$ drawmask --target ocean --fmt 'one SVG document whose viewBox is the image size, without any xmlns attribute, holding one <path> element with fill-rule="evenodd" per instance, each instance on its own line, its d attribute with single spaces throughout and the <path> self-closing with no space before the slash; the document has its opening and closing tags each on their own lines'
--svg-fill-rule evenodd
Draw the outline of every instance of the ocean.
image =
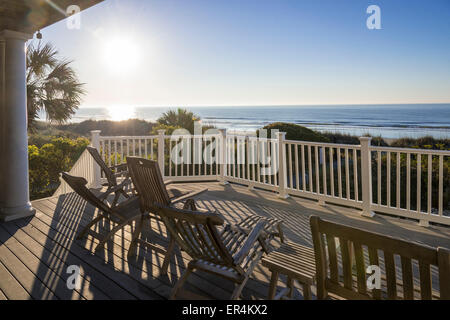
<svg viewBox="0 0 450 320">
<path fill-rule="evenodd" d="M 226 128 L 232 131 L 253 131 L 267 124 L 280 121 L 298 124 L 315 130 L 360 135 L 369 134 L 375 136 L 381 136 L 385 138 L 420 137 L 428 135 L 438 138 L 450 138 L 450 104 L 407 104 L 402 105 L 340 105 L 328 106 L 324 105 L 318 106 L 275 106 L 189 107 L 185 107 L 202 118 L 202 123 L 220 128 Z M 71 122 L 79 122 L 90 119 L 101 120 L 123 120 L 133 118 L 137 118 L 149 121 L 154 121 L 164 112 L 177 107 L 114 107 L 110 108 L 80 108 L 74 116 Z"/>
</svg>

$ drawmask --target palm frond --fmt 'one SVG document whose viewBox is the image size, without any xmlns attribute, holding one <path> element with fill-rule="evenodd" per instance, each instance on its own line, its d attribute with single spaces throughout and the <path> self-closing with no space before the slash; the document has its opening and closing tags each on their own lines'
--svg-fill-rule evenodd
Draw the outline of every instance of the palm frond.
<svg viewBox="0 0 450 320">
<path fill-rule="evenodd" d="M 37 46 L 29 45 L 27 49 L 27 88 L 28 126 L 31 130 L 40 111 L 45 111 L 48 121 L 64 122 L 70 119 L 80 105 L 82 97 L 85 93 L 84 84 L 79 82 L 75 70 L 71 67 L 72 61 L 57 58 L 58 51 L 50 44 L 48 43 L 43 46 L 39 45 Z"/>
</svg>

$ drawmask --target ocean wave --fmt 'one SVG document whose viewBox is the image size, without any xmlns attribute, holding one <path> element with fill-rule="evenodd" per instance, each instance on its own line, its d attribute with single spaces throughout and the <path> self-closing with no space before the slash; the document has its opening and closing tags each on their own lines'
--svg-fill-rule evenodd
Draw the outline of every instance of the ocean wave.
<svg viewBox="0 0 450 320">
<path fill-rule="evenodd" d="M 241 107 L 237 108 L 217 107 L 188 107 L 188 109 L 201 117 L 204 124 L 236 130 L 242 129 L 247 130 L 255 130 L 273 122 L 290 122 L 320 131 L 332 131 L 353 134 L 375 133 L 379 135 L 397 137 L 403 135 L 432 135 L 436 137 L 450 137 L 450 104 L 422 105 L 412 105 L 346 106 L 319 106 Z M 78 111 L 72 120 L 74 122 L 79 122 L 89 119 L 103 120 L 108 118 L 108 108 L 83 108 Z M 149 121 L 155 121 L 162 113 L 175 108 L 155 107 L 135 107 L 135 113 L 137 118 Z"/>
</svg>

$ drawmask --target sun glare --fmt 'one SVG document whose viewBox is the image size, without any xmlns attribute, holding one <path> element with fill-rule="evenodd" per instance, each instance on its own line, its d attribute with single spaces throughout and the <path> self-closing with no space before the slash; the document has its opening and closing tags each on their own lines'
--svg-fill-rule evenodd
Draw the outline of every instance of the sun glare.
<svg viewBox="0 0 450 320">
<path fill-rule="evenodd" d="M 138 43 L 130 37 L 122 36 L 116 36 L 116 37 L 105 40 L 103 47 L 103 61 L 107 69 L 112 73 L 121 74 L 129 72 L 136 68 L 140 55 Z"/>
<path fill-rule="evenodd" d="M 130 119 L 135 117 L 136 116 L 135 109 L 134 107 L 128 106 L 110 106 L 112 107 L 108 107 L 108 118 L 113 121 L 120 121 Z"/>
</svg>

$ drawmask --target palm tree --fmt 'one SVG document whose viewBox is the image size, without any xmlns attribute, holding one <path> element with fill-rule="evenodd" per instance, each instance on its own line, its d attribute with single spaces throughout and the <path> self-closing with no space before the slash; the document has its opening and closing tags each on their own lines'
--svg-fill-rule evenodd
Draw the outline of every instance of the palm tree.
<svg viewBox="0 0 450 320">
<path fill-rule="evenodd" d="M 189 111 L 185 109 L 178 108 L 177 111 L 171 110 L 162 114 L 162 116 L 156 121 L 160 124 L 162 128 L 180 128 L 187 129 L 189 132 L 194 133 L 194 122 L 200 120 L 200 117 Z"/>
<path fill-rule="evenodd" d="M 49 42 L 42 47 L 40 41 L 37 46 L 30 44 L 27 48 L 27 69 L 26 69 L 27 93 L 28 128 L 32 130 L 35 128 L 35 121 L 38 116 L 40 111 L 45 111 L 46 115 L 48 121 L 64 122 L 71 118 L 80 105 L 82 96 L 85 92 L 83 88 L 84 84 L 79 82 L 75 72 L 70 66 L 71 62 L 57 57 L 58 52 Z"/>
</svg>

